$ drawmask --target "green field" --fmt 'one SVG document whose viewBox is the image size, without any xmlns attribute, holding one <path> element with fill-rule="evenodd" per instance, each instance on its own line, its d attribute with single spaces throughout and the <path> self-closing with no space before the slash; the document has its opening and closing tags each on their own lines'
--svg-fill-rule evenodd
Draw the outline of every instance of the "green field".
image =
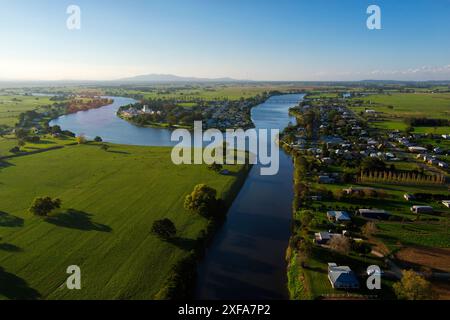
<svg viewBox="0 0 450 320">
<path fill-rule="evenodd" d="M 184 197 L 199 183 L 205 183 L 217 189 L 222 197 L 230 199 L 230 190 L 236 190 L 236 181 L 243 179 L 241 174 L 225 176 L 212 172 L 204 166 L 174 166 L 170 160 L 170 149 L 123 146 L 112 146 L 109 151 L 101 150 L 97 144 L 64 147 L 60 149 L 10 159 L 0 169 L 0 299 L 152 299 L 164 283 L 172 265 L 187 255 L 193 247 L 195 238 L 206 225 L 205 219 L 187 212 L 183 208 Z M 61 197 L 64 206 L 48 221 L 32 216 L 27 210 L 35 196 Z M 176 225 L 179 231 L 177 242 L 170 243 L 162 242 L 149 232 L 154 220 L 169 217 Z M 82 274 L 82 291 L 70 291 L 65 288 L 66 268 L 71 265 L 80 265 Z M 227 167 L 236 174 L 242 167 Z"/>
<path fill-rule="evenodd" d="M 187 101 L 202 100 L 206 101 L 219 100 L 239 100 L 242 98 L 250 98 L 268 91 L 275 90 L 286 92 L 298 90 L 303 87 L 296 85 L 264 85 L 266 84 L 234 85 L 229 85 L 194 86 L 189 85 L 182 87 L 157 85 L 142 90 L 130 88 L 112 88 L 107 90 L 108 94 L 121 96 L 132 95 L 141 95 L 146 99 L 174 99 L 182 101 Z"/>
<path fill-rule="evenodd" d="M 25 146 L 20 148 L 21 153 L 31 153 L 53 148 L 72 144 L 76 143 L 75 138 L 67 137 L 54 138 L 49 135 L 40 135 L 41 140 L 37 143 L 26 142 Z M 0 158 L 5 157 L 13 156 L 14 154 L 9 151 L 18 145 L 18 140 L 12 135 L 6 135 L 0 138 Z"/>
<path fill-rule="evenodd" d="M 17 123 L 19 115 L 20 114 L 27 111 L 39 109 L 40 107 L 53 104 L 53 102 L 47 97 L 38 97 L 17 95 L 11 96 L 10 94 L 6 96 L 0 96 L 0 126 L 4 126 L 13 127 Z"/>
<path fill-rule="evenodd" d="M 450 119 L 450 94 L 446 93 L 394 93 L 390 94 L 370 95 L 363 97 L 353 98 L 351 104 L 359 100 L 363 100 L 363 104 L 357 106 L 353 105 L 352 109 L 357 112 L 364 112 L 365 109 L 373 109 L 381 113 L 381 121 L 372 122 L 373 126 L 381 129 L 385 129 L 396 130 L 394 129 L 404 130 L 407 126 L 404 120 L 406 118 L 422 117 L 438 119 Z M 429 133 L 446 134 L 450 133 L 450 127 L 416 127 L 414 132 L 423 133 Z"/>
</svg>

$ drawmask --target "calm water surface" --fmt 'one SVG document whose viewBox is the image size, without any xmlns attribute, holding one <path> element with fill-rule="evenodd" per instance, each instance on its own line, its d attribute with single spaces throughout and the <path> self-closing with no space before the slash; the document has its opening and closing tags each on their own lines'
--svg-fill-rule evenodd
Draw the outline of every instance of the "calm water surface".
<svg viewBox="0 0 450 320">
<path fill-rule="evenodd" d="M 293 166 L 291 158 L 281 151 L 280 156 L 280 170 L 278 175 L 272 176 L 260 176 L 260 165 L 255 165 L 251 171 L 244 185 L 229 211 L 224 225 L 215 237 L 213 243 L 200 266 L 196 294 L 196 299 L 236 299 L 240 300 L 267 299 L 288 299 L 285 254 L 290 234 L 290 229 L 292 213 L 293 189 Z M 289 117 L 288 110 L 302 99 L 304 95 L 284 95 L 272 98 L 252 110 L 252 118 L 257 128 L 273 128 L 282 129 L 295 120 Z"/>
</svg>

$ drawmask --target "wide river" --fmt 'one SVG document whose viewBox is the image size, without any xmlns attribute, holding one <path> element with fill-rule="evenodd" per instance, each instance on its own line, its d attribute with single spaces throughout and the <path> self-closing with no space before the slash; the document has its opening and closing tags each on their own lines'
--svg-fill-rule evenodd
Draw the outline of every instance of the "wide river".
<svg viewBox="0 0 450 320">
<path fill-rule="evenodd" d="M 273 176 L 260 176 L 260 165 L 254 165 L 243 187 L 228 212 L 227 219 L 215 237 L 199 267 L 199 274 L 196 292 L 196 299 L 288 299 L 286 271 L 285 252 L 290 234 L 293 194 L 293 166 L 291 158 L 280 150 L 280 169 L 278 174 Z M 117 117 L 116 112 L 121 106 L 133 103 L 133 99 L 112 96 L 114 104 L 101 108 L 64 116 L 52 121 L 50 125 L 59 125 L 64 130 L 69 130 L 77 134 L 85 134 L 89 139 L 99 135 L 104 141 L 113 143 L 152 146 L 170 146 L 175 144 L 170 141 L 171 131 L 167 129 L 137 127 Z M 290 94 L 273 97 L 252 109 L 252 119 L 257 129 L 283 129 L 293 120 L 288 114 L 288 109 L 303 99 L 304 95 Z"/>
</svg>

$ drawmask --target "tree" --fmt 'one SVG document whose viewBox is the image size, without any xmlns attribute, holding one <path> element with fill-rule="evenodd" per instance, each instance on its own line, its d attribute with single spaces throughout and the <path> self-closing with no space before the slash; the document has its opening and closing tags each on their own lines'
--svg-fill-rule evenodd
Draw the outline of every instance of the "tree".
<svg viewBox="0 0 450 320">
<path fill-rule="evenodd" d="M 396 294 L 399 299 L 404 300 L 429 300 L 433 298 L 433 292 L 430 283 L 424 278 L 412 270 L 404 270 L 402 273 L 402 277 L 401 281 L 394 284 L 393 287 Z"/>
<path fill-rule="evenodd" d="M 77 143 L 81 145 L 82 144 L 86 144 L 87 142 L 87 140 L 85 136 L 84 135 L 80 135 L 76 137 L 76 139 Z"/>
<path fill-rule="evenodd" d="M 174 238 L 177 232 L 175 225 L 170 219 L 164 219 L 162 220 L 158 220 L 154 222 L 151 231 L 153 234 L 164 240 L 168 240 Z"/>
<path fill-rule="evenodd" d="M 312 211 L 308 210 L 302 210 L 304 211 L 300 211 L 300 221 L 303 228 L 309 228 L 314 218 Z"/>
<path fill-rule="evenodd" d="M 185 209 L 186 209 L 199 214 L 203 216 L 211 216 L 217 208 L 217 201 L 216 197 L 217 191 L 214 189 L 204 184 L 201 184 L 196 186 L 191 194 L 186 197 L 184 205 Z"/>
<path fill-rule="evenodd" d="M 102 142 L 103 141 L 101 137 L 100 136 L 96 136 L 94 139 L 95 142 Z"/>
<path fill-rule="evenodd" d="M 28 135 L 28 131 L 27 131 L 24 129 L 20 128 L 15 130 L 15 135 L 17 139 L 21 140 L 25 139 Z"/>
<path fill-rule="evenodd" d="M 361 170 L 366 172 L 369 171 L 373 172 L 380 171 L 380 172 L 385 170 L 386 168 L 386 164 L 380 159 L 379 158 L 367 157 L 368 158 L 364 158 L 361 163 Z"/>
<path fill-rule="evenodd" d="M 348 238 L 343 236 L 335 236 L 331 238 L 330 243 L 330 248 L 333 250 L 345 255 L 349 253 L 351 247 L 350 242 Z"/>
<path fill-rule="evenodd" d="M 46 216 L 54 210 L 60 208 L 61 206 L 61 201 L 62 200 L 58 199 L 53 200 L 53 199 L 47 196 L 48 197 L 37 198 L 34 200 L 30 208 L 29 207 L 29 212 L 35 215 L 40 216 Z"/>
<path fill-rule="evenodd" d="M 209 169 L 213 171 L 218 172 L 222 171 L 223 167 L 223 165 L 219 164 L 218 165 L 215 161 L 214 163 L 208 166 L 208 170 Z"/>
<path fill-rule="evenodd" d="M 25 146 L 26 144 L 24 140 L 20 139 L 19 141 L 18 139 L 18 146 L 21 147 Z"/>
<path fill-rule="evenodd" d="M 375 223 L 371 221 L 371 222 L 366 223 L 362 228 L 361 230 L 363 234 L 366 238 L 369 238 L 378 231 L 377 227 Z"/>
</svg>

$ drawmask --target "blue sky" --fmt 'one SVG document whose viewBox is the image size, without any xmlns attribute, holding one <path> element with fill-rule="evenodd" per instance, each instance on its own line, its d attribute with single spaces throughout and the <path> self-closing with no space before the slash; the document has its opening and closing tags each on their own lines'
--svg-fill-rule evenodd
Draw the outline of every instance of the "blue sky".
<svg viewBox="0 0 450 320">
<path fill-rule="evenodd" d="M 240 79 L 265 80 L 345 80 L 378 79 L 421 80 L 450 79 L 450 0 L 412 0 L 408 1 L 386 0 L 279 0 L 275 1 L 253 0 L 88 0 L 38 0 L 0 0 L 0 79 L 113 79 L 147 73 L 170 73 L 184 76 L 215 77 L 227 76 Z M 81 30 L 71 31 L 66 28 L 66 9 L 71 3 L 81 7 Z M 380 5 L 382 15 L 382 30 L 368 30 L 366 8 L 372 4 Z"/>
</svg>

